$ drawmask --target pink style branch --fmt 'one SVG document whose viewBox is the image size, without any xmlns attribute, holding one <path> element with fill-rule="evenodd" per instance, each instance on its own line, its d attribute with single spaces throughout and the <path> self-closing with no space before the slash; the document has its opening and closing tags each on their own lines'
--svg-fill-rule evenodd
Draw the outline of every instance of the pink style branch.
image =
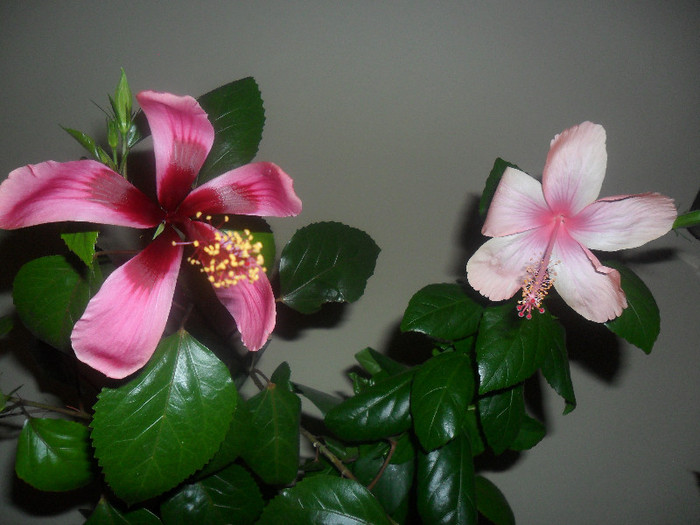
<svg viewBox="0 0 700 525">
<path fill-rule="evenodd" d="M 90 158 L 62 163 L 50 161 L 18 168 L 0 185 L 0 226 L 30 237 L 38 230 L 23 228 L 57 222 L 66 249 L 25 263 L 14 278 L 13 293 L 16 316 L 1 318 L 2 335 L 25 329 L 75 371 L 65 388 L 73 393 L 61 407 L 22 398 L 19 384 L 2 396 L 2 417 L 22 419 L 15 465 L 16 475 L 40 494 L 91 488 L 103 495 L 86 509 L 87 523 L 234 523 L 267 525 L 280 523 L 473 524 L 482 519 L 500 525 L 516 522 L 506 497 L 480 468 L 484 458 L 535 447 L 546 434 L 546 426 L 526 410 L 525 393 L 529 379 L 541 373 L 570 413 L 577 406 L 567 352 L 567 324 L 548 303 L 557 294 L 587 328 L 607 329 L 649 354 L 659 333 L 659 310 L 649 289 L 630 269 L 616 261 L 600 261 L 596 253 L 639 247 L 664 235 L 700 224 L 697 210 L 678 216 L 673 199 L 654 192 L 598 198 L 608 162 L 604 127 L 586 121 L 554 137 L 540 182 L 508 162 L 496 160 L 479 203 L 486 241 L 469 258 L 463 280 L 420 286 L 404 310 L 399 331 L 418 339 L 431 351 L 417 363 L 414 355 L 399 360 L 367 347 L 355 354 L 360 370 L 349 375 L 354 395 L 342 397 L 298 383 L 286 362 L 267 374 L 255 366 L 255 352 L 283 352 L 284 339 L 274 337 L 279 310 L 293 310 L 297 320 L 337 303 L 354 303 L 363 296 L 381 249 L 365 231 L 334 221 L 312 223 L 297 230 L 278 255 L 272 230 L 262 217 L 290 217 L 303 212 L 290 175 L 271 162 L 255 160 L 265 120 L 261 93 L 252 77 L 233 82 L 197 98 L 143 90 L 134 99 L 123 70 L 108 111 L 106 144 L 75 129 L 66 129 L 86 150 Z M 101 247 L 104 224 L 138 231 L 138 240 L 125 263 Z M 139 159 L 131 150 L 151 134 L 155 168 L 150 185 L 130 178 Z M 322 414 L 311 428 L 302 417 L 302 397 Z M 259 391 L 247 398 L 238 391 L 249 378 Z M 301 435 L 315 450 L 310 458 L 300 454 Z"/>
</svg>

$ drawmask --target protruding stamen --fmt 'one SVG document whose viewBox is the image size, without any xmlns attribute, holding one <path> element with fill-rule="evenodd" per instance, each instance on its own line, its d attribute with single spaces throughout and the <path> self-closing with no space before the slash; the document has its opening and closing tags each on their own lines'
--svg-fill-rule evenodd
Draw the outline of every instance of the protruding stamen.
<svg viewBox="0 0 700 525">
<path fill-rule="evenodd" d="M 201 271 L 206 274 L 208 279 L 216 288 L 233 286 L 243 280 L 253 283 L 259 279 L 259 273 L 262 268 L 264 272 L 264 259 L 261 253 L 262 249 L 262 243 L 253 241 L 253 237 L 250 231 L 246 229 L 241 232 L 233 231 L 218 231 L 214 234 L 214 238 L 207 244 L 196 242 L 194 254 L 187 259 L 191 264 L 201 266 Z"/>
<path fill-rule="evenodd" d="M 522 297 L 517 306 L 518 315 L 527 319 L 532 319 L 532 310 L 536 310 L 540 313 L 545 313 L 542 303 L 553 283 L 554 277 L 554 273 L 549 270 L 544 261 L 541 261 L 537 267 L 530 266 L 526 270 L 528 276 L 524 279 L 522 290 Z"/>
</svg>

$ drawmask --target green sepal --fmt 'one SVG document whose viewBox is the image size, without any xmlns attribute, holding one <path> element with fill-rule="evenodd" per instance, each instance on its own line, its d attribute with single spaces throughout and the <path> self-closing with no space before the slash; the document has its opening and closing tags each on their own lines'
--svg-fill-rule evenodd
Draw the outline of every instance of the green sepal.
<svg viewBox="0 0 700 525">
<path fill-rule="evenodd" d="M 413 376 L 415 371 L 411 369 L 397 375 L 383 379 L 328 411 L 324 420 L 328 428 L 336 435 L 344 440 L 357 441 L 377 440 L 399 434 L 409 429 L 411 425 L 410 402 L 410 393 Z"/>
<path fill-rule="evenodd" d="M 475 480 L 476 484 L 476 498 L 478 511 L 490 521 L 494 525 L 515 525 L 515 517 L 505 497 L 498 487 L 485 477 L 478 475 Z"/>
<path fill-rule="evenodd" d="M 443 445 L 455 437 L 460 429 L 468 407 L 474 392 L 474 382 L 470 359 L 466 353 L 448 352 L 433 357 L 418 368 L 412 383 L 411 396 L 411 410 L 414 430 L 419 441 L 425 450 L 430 451 Z"/>
<path fill-rule="evenodd" d="M 61 234 L 61 237 L 71 252 L 78 256 L 83 263 L 89 268 L 93 267 L 96 250 L 96 244 L 99 232 L 95 231 L 90 231 L 88 232 L 81 232 Z"/>
<path fill-rule="evenodd" d="M 658 307 L 651 292 L 641 279 L 631 270 L 620 263 L 612 261 L 605 261 L 604 265 L 618 270 L 621 277 L 621 285 L 626 296 L 628 305 L 619 317 L 605 323 L 606 327 L 614 333 L 649 354 L 652 350 L 660 331 L 660 315 Z"/>
<path fill-rule="evenodd" d="M 498 455 L 502 453 L 511 446 L 518 436 L 520 432 L 522 422 L 525 417 L 525 406 L 522 385 L 518 385 L 505 390 L 491 393 L 479 399 L 478 404 L 479 415 L 484 435 L 491 449 Z"/>
<path fill-rule="evenodd" d="M 445 445 L 427 453 L 418 450 L 417 469 L 417 507 L 423 522 L 433 525 L 475 525 L 477 521 L 477 510 L 475 498 L 475 490 L 474 467 L 470 439 L 461 433 Z"/>
<path fill-rule="evenodd" d="M 144 508 L 123 512 L 113 506 L 103 497 L 102 497 L 90 516 L 85 523 L 85 525 L 159 525 L 162 523 L 159 518 L 148 510 Z"/>
<path fill-rule="evenodd" d="M 119 81 L 115 91 L 114 99 L 111 100 L 112 105 L 116 120 L 116 123 L 122 135 L 126 135 L 131 125 L 133 97 L 127 79 L 124 69 L 122 67 Z"/>
<path fill-rule="evenodd" d="M 383 525 L 391 525 L 384 510 L 379 503 L 365 487 L 354 481 L 333 476 L 317 475 L 303 480 L 294 487 L 284 490 L 269 503 L 257 525 L 307 525 L 312 523 L 319 524 L 358 525 L 362 524 Z"/>
<path fill-rule="evenodd" d="M 312 224 L 298 230 L 282 250 L 279 273 L 281 293 L 280 300 L 290 307 L 302 313 L 309 314 L 318 311 L 325 302 L 353 302 L 360 298 L 364 292 L 367 281 L 373 273 L 380 249 L 368 234 L 358 229 L 336 222 L 321 222 Z"/>
<path fill-rule="evenodd" d="M 28 418 L 18 438 L 15 467 L 18 477 L 39 490 L 56 492 L 73 490 L 89 484 L 94 477 L 92 459 L 92 453 L 89 441 L 89 431 L 87 427 L 76 422 L 58 419 L 38 418 Z"/>
<path fill-rule="evenodd" d="M 197 100 L 207 115 L 214 128 L 215 134 L 214 142 L 207 158 L 198 175 L 196 185 L 200 185 L 216 176 L 252 161 L 257 153 L 265 121 L 263 102 L 258 85 L 251 76 L 221 86 L 201 96 Z"/>
<path fill-rule="evenodd" d="M 266 484 L 289 484 L 295 479 L 299 462 L 299 432 L 301 409 L 301 399 L 284 386 L 270 383 L 266 388 L 251 398 L 247 403 L 251 413 L 251 438 L 254 445 L 242 451 L 242 457 L 245 462 Z"/>
<path fill-rule="evenodd" d="M 252 525 L 261 513 L 264 505 L 262 496 L 256 483 L 250 474 L 242 466 L 234 464 L 204 479 L 183 485 L 161 505 L 161 513 L 164 523 L 171 525 L 188 525 L 195 523 L 211 525 L 233 523 L 240 525 Z"/>
<path fill-rule="evenodd" d="M 700 225 L 700 210 L 693 210 L 683 214 L 679 215 L 676 219 L 673 224 L 672 229 L 687 228 L 691 228 Z"/>
<path fill-rule="evenodd" d="M 483 218 L 485 218 L 496 190 L 505 170 L 509 167 L 519 169 L 516 165 L 508 162 L 500 158 L 497 158 L 486 181 L 485 187 L 482 193 L 479 204 L 479 215 Z"/>
<path fill-rule="evenodd" d="M 461 339 L 473 334 L 477 331 L 483 308 L 471 299 L 460 285 L 453 283 L 441 283 L 426 286 L 413 295 L 404 314 L 400 327 L 402 332 L 411 331 L 420 332 L 437 339 L 450 340 Z"/>
<path fill-rule="evenodd" d="M 98 264 L 91 269 L 78 269 L 63 256 L 47 256 L 30 261 L 21 267 L 14 280 L 13 287 L 13 299 L 18 315 L 25 326 L 39 339 L 60 350 L 67 351 L 71 348 L 70 336 L 74 325 L 83 313 L 90 299 L 101 283 Z"/>
<path fill-rule="evenodd" d="M 95 405 L 91 436 L 97 457 L 107 482 L 118 497 L 130 504 L 154 497 L 175 486 L 207 463 L 218 450 L 228 430 L 238 399 L 238 395 L 227 369 L 215 355 L 184 331 L 179 331 L 161 341 L 149 363 L 136 377 L 126 384 L 115 389 L 103 388 Z"/>
</svg>

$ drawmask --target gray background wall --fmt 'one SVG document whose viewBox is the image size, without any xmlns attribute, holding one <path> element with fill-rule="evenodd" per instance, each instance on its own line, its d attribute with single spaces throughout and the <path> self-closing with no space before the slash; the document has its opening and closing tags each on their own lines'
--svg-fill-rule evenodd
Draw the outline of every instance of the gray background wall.
<svg viewBox="0 0 700 525">
<path fill-rule="evenodd" d="M 260 364 L 269 373 L 282 360 L 290 362 L 295 380 L 324 390 L 350 392 L 343 372 L 353 363 L 353 354 L 366 346 L 387 350 L 409 297 L 423 285 L 464 277 L 466 220 L 495 158 L 501 156 L 535 175 L 541 172 L 552 135 L 585 119 L 601 123 L 607 128 L 609 161 L 603 195 L 655 190 L 674 197 L 681 212 L 688 209 L 698 188 L 700 10 L 696 1 L 591 2 L 87 2 L 62 3 L 5 1 L 0 4 L 0 175 L 27 163 L 78 158 L 82 151 L 57 125 L 100 131 L 103 118 L 90 101 L 104 103 L 124 66 L 134 90 L 151 89 L 198 95 L 231 80 L 253 75 L 262 89 L 268 117 L 259 158 L 276 161 L 293 176 L 305 210 L 298 218 L 271 221 L 282 245 L 296 228 L 317 220 L 337 219 L 370 232 L 383 250 L 364 299 L 344 311 L 334 329 L 303 329 L 295 340 L 273 339 Z M 698 429 L 700 251 L 697 244 L 674 234 L 627 254 L 629 263 L 654 292 L 662 312 L 662 333 L 650 357 L 625 344 L 610 349 L 579 338 L 572 370 L 579 406 L 571 415 L 561 416 L 562 402 L 542 386 L 543 411 L 550 433 L 537 448 L 515 459 L 511 469 L 486 473 L 506 493 L 521 524 L 699 523 L 700 510 L 696 471 L 700 470 Z M 12 473 L 14 440 L 0 441 L 0 523 L 79 523 L 78 499 L 60 494 L 43 510 Z M 0 387 L 5 392 L 23 383 L 24 396 L 48 400 L 48 392 L 36 391 L 27 360 L 0 343 Z M 12 277 L 4 270 L 3 310 L 11 309 L 7 286 Z M 14 432 L 3 420 L 5 436 Z"/>
</svg>

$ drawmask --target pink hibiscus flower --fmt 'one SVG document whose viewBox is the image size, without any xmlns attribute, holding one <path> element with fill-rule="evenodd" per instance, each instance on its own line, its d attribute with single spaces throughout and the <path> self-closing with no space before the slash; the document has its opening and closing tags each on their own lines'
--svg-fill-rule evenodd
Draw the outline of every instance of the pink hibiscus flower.
<svg viewBox="0 0 700 525">
<path fill-rule="evenodd" d="M 0 228 L 13 229 L 50 222 L 81 221 L 139 228 L 151 228 L 161 225 L 165 228 L 146 248 L 112 273 L 89 303 L 83 315 L 75 325 L 71 338 L 76 355 L 81 361 L 113 378 L 122 378 L 141 368 L 153 354 L 167 323 L 185 244 L 192 244 L 195 248 L 190 261 L 201 266 L 214 287 L 216 295 L 233 317 L 246 347 L 254 351 L 262 347 L 275 325 L 276 313 L 274 296 L 268 278 L 260 269 L 259 245 L 252 244 L 247 236 L 228 235 L 197 219 L 214 214 L 234 214 L 262 216 L 291 216 L 301 212 L 301 202 L 293 190 L 292 179 L 277 166 L 270 163 L 253 163 L 236 168 L 194 189 L 192 185 L 213 144 L 214 130 L 204 111 L 192 97 L 146 91 L 138 94 L 137 99 L 148 120 L 153 137 L 156 166 L 157 203 L 152 200 L 118 174 L 99 162 L 88 160 L 60 163 L 50 161 L 15 169 L 0 186 Z"/>
<path fill-rule="evenodd" d="M 541 183 L 517 169 L 506 168 L 493 198 L 481 233 L 492 238 L 477 250 L 467 263 L 467 278 L 472 287 L 490 299 L 497 301 L 510 298 L 521 288 L 523 295 L 518 306 L 519 315 L 530 318 L 534 309 L 543 313 L 541 303 L 552 285 L 568 305 L 585 318 L 597 322 L 604 322 L 619 316 L 627 305 L 626 297 L 621 287 L 619 271 L 603 266 L 590 249 L 613 251 L 640 246 L 668 232 L 677 215 L 673 200 L 657 193 L 615 196 L 598 199 L 607 163 L 604 127 L 585 122 L 558 135 L 552 140 Z"/>
</svg>

